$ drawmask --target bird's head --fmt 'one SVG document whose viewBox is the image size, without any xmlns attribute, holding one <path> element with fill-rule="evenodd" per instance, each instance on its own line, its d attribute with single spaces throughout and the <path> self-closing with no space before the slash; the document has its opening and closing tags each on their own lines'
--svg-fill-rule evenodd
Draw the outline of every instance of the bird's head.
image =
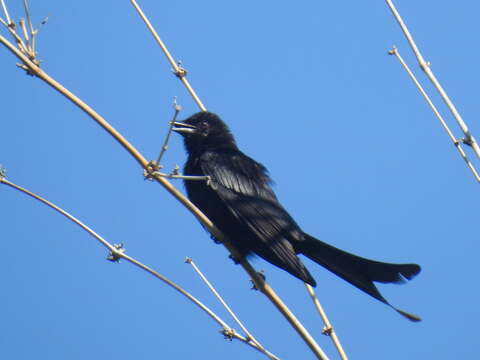
<svg viewBox="0 0 480 360">
<path fill-rule="evenodd" d="M 186 149 L 189 154 L 207 150 L 236 149 L 235 141 L 227 125 L 216 114 L 209 112 L 201 112 L 194 114 L 182 122 L 175 122 L 172 130 L 180 134 L 184 137 L 184 141 Z"/>
</svg>

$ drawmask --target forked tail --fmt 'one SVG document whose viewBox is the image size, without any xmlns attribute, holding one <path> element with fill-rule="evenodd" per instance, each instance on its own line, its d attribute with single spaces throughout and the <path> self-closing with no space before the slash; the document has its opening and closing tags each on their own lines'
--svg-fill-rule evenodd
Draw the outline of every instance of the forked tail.
<svg viewBox="0 0 480 360">
<path fill-rule="evenodd" d="M 413 322 L 422 320 L 417 316 L 393 307 L 381 294 L 373 282 L 390 283 L 401 283 L 411 279 L 420 272 L 421 268 L 416 264 L 396 264 L 380 262 L 363 258 L 349 253 L 334 247 L 319 240 L 305 233 L 305 240 L 301 245 L 301 249 L 296 249 L 309 258 L 376 299 L 388 305 L 405 317 Z"/>
</svg>

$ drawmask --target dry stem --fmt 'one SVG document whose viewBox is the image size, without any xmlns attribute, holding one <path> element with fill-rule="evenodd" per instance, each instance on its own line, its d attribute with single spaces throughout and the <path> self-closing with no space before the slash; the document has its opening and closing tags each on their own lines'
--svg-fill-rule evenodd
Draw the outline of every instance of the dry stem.
<svg viewBox="0 0 480 360">
<path fill-rule="evenodd" d="M 417 88 L 425 99 L 444 129 L 461 156 L 464 161 L 473 174 L 478 183 L 480 181 L 480 177 L 476 169 L 467 156 L 462 146 L 462 142 L 457 139 L 452 132 L 436 107 L 413 73 L 399 53 L 398 49 L 395 47 L 389 51 L 389 55 L 394 55 L 398 60 L 407 73 L 414 83 Z"/>
<path fill-rule="evenodd" d="M 265 294 L 290 323 L 319 359 L 329 359 L 308 332 L 276 294 L 270 286 L 262 279 L 251 265 L 237 251 L 223 236 L 216 226 L 193 204 L 167 180 L 151 168 L 150 164 L 134 146 L 129 142 L 112 126 L 89 106 L 79 98 L 52 78 L 38 66 L 10 43 L 7 39 L 0 35 L 0 42 L 18 58 L 22 61 L 24 68 L 31 74 L 41 79 L 64 96 L 75 105 L 77 106 L 93 119 L 117 141 L 121 146 L 125 148 L 138 163 L 146 170 L 150 177 L 154 179 L 187 208 L 209 231 L 213 236 L 224 244 L 233 256 L 247 272 L 258 289 Z"/>
<path fill-rule="evenodd" d="M 305 283 L 305 286 L 314 303 L 315 306 L 324 324 L 324 328 L 323 333 L 330 337 L 336 348 L 342 360 L 348 360 L 348 358 L 333 327 L 330 322 L 320 302 L 313 289 L 309 284 Z"/>
<path fill-rule="evenodd" d="M 455 106 L 437 79 L 430 67 L 430 63 L 425 60 L 417 46 L 411 34 L 396 8 L 391 0 L 386 0 L 386 2 L 399 25 L 414 53 L 421 68 L 439 93 L 442 99 L 445 103 L 460 127 L 465 136 L 465 143 L 471 146 L 477 157 L 480 158 L 480 148 L 477 142 L 469 130 L 466 124 L 463 120 Z"/>
<path fill-rule="evenodd" d="M 221 333 L 230 338 L 235 338 L 268 356 L 270 359 L 279 360 L 278 358 L 256 342 L 249 341 L 253 338 L 247 332 L 247 337 L 240 335 L 217 315 L 199 300 L 177 284 L 141 262 L 133 258 L 126 254 L 122 246 L 113 245 L 106 240 L 93 230 L 71 214 L 49 201 L 30 191 L 10 181 L 5 178 L 5 170 L 0 167 L 0 182 L 29 196 L 53 209 L 79 226 L 93 237 L 109 250 L 111 254 L 109 259 L 117 261 L 121 258 L 149 273 L 169 286 L 187 298 L 203 311 L 222 327 Z"/>
<path fill-rule="evenodd" d="M 261 343 L 253 336 L 239 319 L 223 298 L 216 290 L 203 273 L 191 258 L 186 258 L 185 262 L 191 265 L 195 271 L 200 277 L 211 291 L 225 308 L 235 321 L 245 333 L 247 338 L 251 341 L 257 344 L 257 345 L 261 350 L 264 354 L 271 358 L 271 357 Z"/>
<path fill-rule="evenodd" d="M 210 232 L 215 238 L 222 242 L 250 276 L 257 288 L 270 299 L 270 300 L 291 324 L 319 359 L 329 359 L 312 337 L 265 281 L 258 274 L 245 258 L 241 256 L 207 217 L 167 180 L 151 166 L 151 162 L 147 161 L 137 149 L 131 144 L 112 126 L 89 106 L 79 98 L 52 78 L 38 66 L 38 62 L 27 41 L 26 52 L 22 48 L 23 43 L 16 37 L 20 50 L 15 47 L 4 37 L 0 35 L 0 42 L 18 58 L 22 61 L 21 67 L 29 74 L 41 79 L 64 96 L 93 119 L 130 153 L 133 158 L 140 164 L 150 178 L 155 180 L 164 187 L 167 191 L 184 205 Z M 130 0 L 154 36 L 169 60 L 177 76 L 186 87 L 200 108 L 206 112 L 205 107 L 193 90 L 185 77 L 186 71 L 178 66 L 144 14 L 135 1 Z M 28 34 L 23 21 L 24 38 L 28 39 Z M 15 32 L 12 28 L 7 27 Z"/>
<path fill-rule="evenodd" d="M 194 100 L 202 111 L 206 111 L 206 108 L 191 86 L 189 82 L 186 77 L 187 71 L 179 66 L 170 53 L 168 49 L 157 33 L 152 25 L 138 4 L 135 0 L 130 0 L 139 15 L 142 19 L 160 47 L 164 53 L 173 69 L 174 74 L 179 78 L 186 88 Z"/>
<path fill-rule="evenodd" d="M 5 15 L 6 21 L 8 25 L 12 24 L 11 18 L 10 17 L 6 6 L 4 0 L 0 0 L 0 2 L 2 6 L 3 11 Z"/>
</svg>

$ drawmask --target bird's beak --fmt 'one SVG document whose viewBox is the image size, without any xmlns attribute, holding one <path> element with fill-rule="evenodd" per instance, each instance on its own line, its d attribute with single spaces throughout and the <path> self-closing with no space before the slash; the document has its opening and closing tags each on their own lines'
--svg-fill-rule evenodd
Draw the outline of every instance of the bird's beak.
<svg viewBox="0 0 480 360">
<path fill-rule="evenodd" d="M 180 122 L 173 122 L 174 127 L 171 129 L 174 131 L 181 134 L 193 134 L 196 132 L 196 128 L 195 126 Z"/>
</svg>

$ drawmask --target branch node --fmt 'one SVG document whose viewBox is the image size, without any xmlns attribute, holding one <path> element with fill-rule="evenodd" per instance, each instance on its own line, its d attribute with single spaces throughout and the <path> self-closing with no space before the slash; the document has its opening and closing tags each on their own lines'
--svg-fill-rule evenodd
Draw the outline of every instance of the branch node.
<svg viewBox="0 0 480 360">
<path fill-rule="evenodd" d="M 471 147 L 473 146 L 473 142 L 474 142 L 471 135 L 468 133 L 466 134 L 467 136 L 463 138 L 461 138 L 462 143 Z"/>
<path fill-rule="evenodd" d="M 35 75 L 30 68 L 26 65 L 21 63 L 17 63 L 16 66 L 24 70 L 25 70 L 26 74 L 26 75 L 33 76 Z"/>
<path fill-rule="evenodd" d="M 232 341 L 235 336 L 235 331 L 233 329 L 229 328 L 224 328 L 219 332 L 222 333 L 224 336 L 224 338 L 230 341 Z"/>
<path fill-rule="evenodd" d="M 396 55 L 397 51 L 397 48 L 394 44 L 392 48 L 392 49 L 388 51 L 388 55 Z"/>
<path fill-rule="evenodd" d="M 420 62 L 420 67 L 424 72 L 429 68 L 430 68 L 431 63 L 428 61 L 424 61 Z"/>
<path fill-rule="evenodd" d="M 179 112 L 183 109 L 181 105 L 177 103 L 177 96 L 174 96 L 173 103 L 174 110 L 178 113 Z"/>
<path fill-rule="evenodd" d="M 1 165 L 0 166 L 0 180 L 2 180 L 6 178 L 6 168 Z"/>
<path fill-rule="evenodd" d="M 191 257 L 186 257 L 184 262 L 188 264 L 191 264 L 193 260 Z"/>
<path fill-rule="evenodd" d="M 181 61 L 178 61 L 175 69 L 172 69 L 172 71 L 177 78 L 181 79 L 185 77 L 187 77 L 186 76 L 188 72 L 186 69 L 181 66 Z"/>
<path fill-rule="evenodd" d="M 322 334 L 327 336 L 331 336 L 333 329 L 331 326 L 325 326 L 322 331 Z"/>
<path fill-rule="evenodd" d="M 154 177 L 154 173 L 160 170 L 161 166 L 156 162 L 157 161 L 151 160 L 146 166 L 143 173 L 144 179 L 144 180 L 148 180 L 153 181 Z"/>
<path fill-rule="evenodd" d="M 123 254 L 125 251 L 124 244 L 122 243 L 118 243 L 120 244 L 115 244 L 112 246 L 116 249 L 113 251 L 112 249 L 106 259 L 109 261 L 114 262 L 119 262 L 122 253 Z"/>
</svg>

